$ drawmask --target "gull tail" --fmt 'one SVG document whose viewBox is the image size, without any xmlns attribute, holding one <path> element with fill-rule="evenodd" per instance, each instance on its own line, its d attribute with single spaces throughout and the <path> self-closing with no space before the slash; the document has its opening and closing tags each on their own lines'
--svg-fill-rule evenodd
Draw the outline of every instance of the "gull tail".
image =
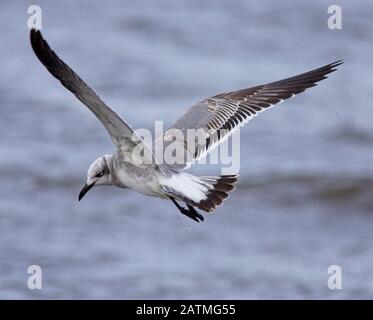
<svg viewBox="0 0 373 320">
<path fill-rule="evenodd" d="M 238 179 L 238 175 L 207 176 L 198 177 L 187 173 L 178 173 L 161 182 L 162 191 L 169 196 L 177 199 L 207 212 L 213 212 L 228 196 L 229 192 L 234 191 L 234 186 Z"/>
<path fill-rule="evenodd" d="M 208 190 L 205 194 L 207 199 L 203 199 L 195 204 L 198 208 L 208 212 L 212 212 L 217 207 L 222 204 L 223 201 L 229 196 L 229 192 L 233 191 L 235 187 L 235 184 L 238 180 L 238 175 L 221 175 L 223 176 L 215 177 L 207 176 L 203 177 L 199 177 L 202 182 L 208 186 Z"/>
</svg>

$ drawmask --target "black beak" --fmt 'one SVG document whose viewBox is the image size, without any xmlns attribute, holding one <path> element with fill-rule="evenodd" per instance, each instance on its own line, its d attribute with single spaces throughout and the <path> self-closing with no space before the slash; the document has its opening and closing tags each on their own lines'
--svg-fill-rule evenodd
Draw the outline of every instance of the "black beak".
<svg viewBox="0 0 373 320">
<path fill-rule="evenodd" d="M 80 201 L 84 196 L 94 185 L 94 183 L 93 183 L 89 185 L 85 184 L 85 185 L 82 189 L 79 194 L 78 200 Z"/>
</svg>

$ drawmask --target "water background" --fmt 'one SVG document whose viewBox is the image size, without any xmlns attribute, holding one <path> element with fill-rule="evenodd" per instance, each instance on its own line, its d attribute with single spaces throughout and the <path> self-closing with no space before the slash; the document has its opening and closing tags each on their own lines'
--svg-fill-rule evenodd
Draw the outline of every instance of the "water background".
<svg viewBox="0 0 373 320">
<path fill-rule="evenodd" d="M 54 50 L 97 91 L 106 102 L 138 128 L 154 128 L 154 120 L 165 120 L 165 126 L 172 124 L 188 107 L 200 99 L 224 91 L 248 87 L 297 74 L 339 59 L 345 59 L 345 64 L 318 86 L 261 115 L 241 130 L 241 176 L 237 189 L 225 204 L 200 225 L 182 216 L 170 202 L 145 197 L 129 190 L 110 188 L 96 188 L 79 204 L 76 197 L 84 183 L 89 164 L 100 155 L 114 151 L 110 139 L 91 113 L 43 69 L 31 50 L 26 22 L 29 1 L 3 1 L 0 6 L 0 165 L 0 298 L 149 299 L 234 299 L 310 299 L 373 298 L 373 151 L 372 65 L 373 49 L 372 1 L 339 1 L 343 11 L 343 30 L 331 31 L 327 27 L 329 1 L 245 1 L 169 0 L 147 1 L 39 1 L 43 15 L 43 33 Z M 43 271 L 43 290 L 27 289 L 27 267 L 34 264 L 41 266 Z M 327 286 L 329 265 L 340 265 L 343 271 L 343 289 L 331 291 Z"/>
</svg>

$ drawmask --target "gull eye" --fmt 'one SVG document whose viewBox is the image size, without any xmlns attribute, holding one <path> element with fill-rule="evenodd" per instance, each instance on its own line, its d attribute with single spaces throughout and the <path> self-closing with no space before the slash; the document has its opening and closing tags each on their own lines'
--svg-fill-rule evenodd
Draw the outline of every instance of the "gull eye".
<svg viewBox="0 0 373 320">
<path fill-rule="evenodd" d="M 99 172 L 99 173 L 94 176 L 98 178 L 99 178 L 103 176 L 104 175 L 104 171 L 103 171 Z"/>
</svg>

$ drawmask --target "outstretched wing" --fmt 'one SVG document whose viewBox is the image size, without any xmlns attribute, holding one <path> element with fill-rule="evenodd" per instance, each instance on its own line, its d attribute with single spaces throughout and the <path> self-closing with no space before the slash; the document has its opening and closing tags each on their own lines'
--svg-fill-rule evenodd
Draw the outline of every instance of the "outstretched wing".
<svg viewBox="0 0 373 320">
<path fill-rule="evenodd" d="M 184 148 L 185 152 L 182 159 L 175 159 L 179 163 L 171 165 L 176 169 L 183 169 L 192 162 L 204 156 L 231 134 L 239 127 L 243 125 L 263 111 L 311 87 L 316 86 L 316 83 L 326 78 L 326 75 L 336 70 L 337 66 L 344 63 L 340 60 L 311 71 L 278 81 L 241 90 L 223 93 L 214 96 L 206 99 L 189 108 L 181 118 L 156 141 L 163 139 L 163 147 L 165 150 L 170 143 L 179 144 L 180 148 Z M 188 129 L 193 129 L 199 131 L 197 143 L 191 147 L 186 138 Z M 184 133 L 176 137 L 178 132 Z M 206 139 L 201 139 L 201 134 Z"/>
<path fill-rule="evenodd" d="M 153 155 L 142 139 L 130 125 L 127 121 L 122 118 L 103 102 L 99 96 L 63 61 L 57 55 L 49 46 L 39 30 L 32 29 L 30 33 L 30 39 L 32 47 L 36 55 L 41 62 L 53 76 L 59 80 L 63 86 L 73 93 L 83 104 L 87 106 L 89 110 L 93 112 L 107 130 L 115 146 L 130 157 L 132 152 L 136 147 L 145 151 L 144 153 L 148 156 L 149 163 L 155 164 L 156 162 Z"/>
</svg>

